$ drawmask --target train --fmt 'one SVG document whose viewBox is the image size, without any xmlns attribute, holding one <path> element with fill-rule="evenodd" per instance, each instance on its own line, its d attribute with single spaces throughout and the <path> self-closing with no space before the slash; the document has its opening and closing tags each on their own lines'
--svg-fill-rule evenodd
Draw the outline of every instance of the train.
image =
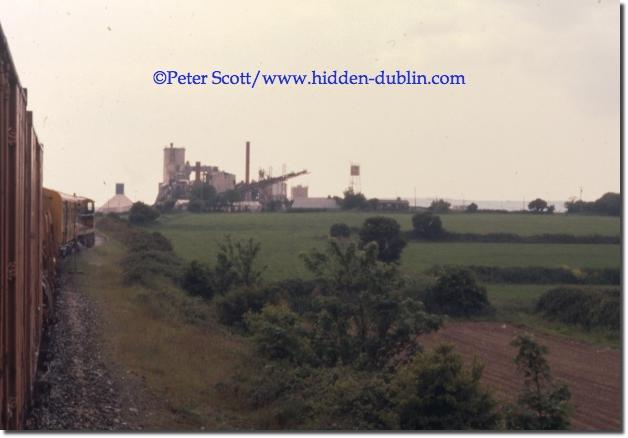
<svg viewBox="0 0 628 438">
<path fill-rule="evenodd" d="M 78 249 L 93 246 L 95 242 L 94 219 L 94 200 L 84 197 L 66 194 L 43 187 L 43 148 L 33 126 L 33 113 L 27 110 L 27 90 L 21 86 L 2 27 L 0 25 L 0 428 L 5 429 L 22 429 L 33 398 L 41 347 L 45 329 L 53 313 L 55 295 L 58 289 L 58 275 L 61 260 Z"/>
</svg>

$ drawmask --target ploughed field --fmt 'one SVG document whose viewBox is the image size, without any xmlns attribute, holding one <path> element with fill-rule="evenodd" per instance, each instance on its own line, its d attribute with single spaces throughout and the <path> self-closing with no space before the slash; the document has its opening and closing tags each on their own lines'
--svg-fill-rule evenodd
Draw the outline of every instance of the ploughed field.
<svg viewBox="0 0 628 438">
<path fill-rule="evenodd" d="M 265 274 L 267 281 L 295 277 L 307 277 L 308 273 L 298 255 L 315 247 L 322 249 L 332 224 L 342 222 L 358 229 L 366 218 L 377 214 L 368 212 L 325 212 L 321 213 L 277 213 L 197 214 L 184 213 L 161 216 L 158 225 L 150 228 L 161 232 L 173 242 L 176 252 L 185 259 L 213 263 L 217 250 L 216 242 L 229 233 L 235 238 L 254 238 L 262 243 L 261 257 L 268 268 Z M 410 241 L 404 251 L 401 268 L 405 274 L 411 276 L 421 273 L 435 265 L 455 264 L 462 265 L 565 267 L 578 268 L 620 268 L 620 245 L 588 244 L 522 244 L 502 243 L 424 242 Z M 616 236 L 620 234 L 620 218 L 603 216 L 568 216 L 564 214 L 546 215 L 518 214 L 480 214 L 451 214 L 441 215 L 444 228 L 450 232 L 478 233 L 482 234 L 500 232 L 527 235 L 550 233 L 565 233 L 577 235 L 587 235 L 594 234 Z M 412 230 L 411 213 L 384 214 L 396 219 L 404 231 Z"/>
<path fill-rule="evenodd" d="M 621 365 L 619 350 L 602 347 L 532 331 L 539 342 L 547 346 L 549 351 L 548 358 L 554 378 L 567 383 L 572 394 L 571 403 L 574 409 L 571 424 L 572 430 L 621 431 Z M 495 396 L 502 400 L 514 402 L 521 387 L 522 377 L 517 371 L 513 358 L 516 354 L 516 349 L 509 344 L 518 333 L 531 330 L 508 324 L 493 322 L 461 322 L 454 321 L 446 323 L 438 332 L 420 337 L 426 350 L 442 342 L 452 343 L 469 364 L 475 356 L 485 364 L 482 382 L 495 391 Z"/>
</svg>

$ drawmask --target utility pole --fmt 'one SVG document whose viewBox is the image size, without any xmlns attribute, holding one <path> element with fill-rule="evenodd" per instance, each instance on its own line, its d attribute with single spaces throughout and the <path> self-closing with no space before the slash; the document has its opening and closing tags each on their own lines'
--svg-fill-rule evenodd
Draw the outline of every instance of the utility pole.
<svg viewBox="0 0 628 438">
<path fill-rule="evenodd" d="M 417 204 L 416 191 L 416 187 L 414 187 L 414 209 L 416 212 Z"/>
</svg>

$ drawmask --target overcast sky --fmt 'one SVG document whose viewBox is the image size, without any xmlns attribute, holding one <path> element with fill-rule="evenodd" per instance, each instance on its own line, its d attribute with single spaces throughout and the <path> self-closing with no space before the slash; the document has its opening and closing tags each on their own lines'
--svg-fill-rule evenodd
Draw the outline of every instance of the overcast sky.
<svg viewBox="0 0 628 438">
<path fill-rule="evenodd" d="M 619 1 L 596 0 L 360 1 L 281 1 L 1 0 L 0 16 L 23 86 L 29 89 L 29 107 L 34 113 L 37 132 L 45 147 L 45 186 L 95 198 L 98 206 L 113 195 L 115 182 L 125 182 L 128 197 L 153 203 L 162 174 L 162 148 L 170 142 L 187 148 L 187 159 L 221 167 L 243 180 L 245 140 L 252 141 L 252 174 L 261 166 L 278 175 L 284 162 L 289 170 L 308 169 L 312 174 L 291 182 L 310 185 L 310 195 L 340 194 L 349 182 L 349 166 L 352 161 L 362 166 L 362 189 L 368 197 L 412 196 L 415 186 L 418 197 L 445 197 L 472 200 L 568 199 L 583 185 L 584 197 L 592 200 L 607 191 L 619 191 Z M 153 71 L 172 68 L 181 71 L 205 72 L 210 70 L 292 73 L 337 69 L 374 74 L 381 70 L 409 69 L 424 73 L 461 73 L 467 78 L 465 87 L 290 87 L 274 88 L 160 87 L 152 84 Z"/>
</svg>

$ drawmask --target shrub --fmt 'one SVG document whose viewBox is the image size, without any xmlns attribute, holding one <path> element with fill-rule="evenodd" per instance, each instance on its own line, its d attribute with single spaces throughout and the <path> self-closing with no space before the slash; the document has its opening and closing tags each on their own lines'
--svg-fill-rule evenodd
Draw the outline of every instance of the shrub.
<svg viewBox="0 0 628 438">
<path fill-rule="evenodd" d="M 153 232 L 151 233 L 139 231 L 138 232 L 130 233 L 125 240 L 125 243 L 131 251 L 137 252 L 138 251 L 173 251 L 173 247 L 169 239 L 168 239 L 159 232 Z"/>
<path fill-rule="evenodd" d="M 320 288 L 321 285 L 316 280 L 304 280 L 296 278 L 283 280 L 276 282 L 267 287 L 267 296 L 279 299 L 287 303 L 291 310 L 301 315 L 313 309 L 314 291 Z"/>
<path fill-rule="evenodd" d="M 436 284 L 428 290 L 425 300 L 425 304 L 428 310 L 433 313 L 444 314 L 456 317 L 467 317 L 477 315 L 485 314 L 492 310 L 488 301 L 486 289 L 478 284 L 475 276 L 470 270 L 462 268 L 450 268 L 445 271 L 437 280 Z"/>
<path fill-rule="evenodd" d="M 378 259 L 387 263 L 394 262 L 398 262 L 406 243 L 401 236 L 401 229 L 399 224 L 394 219 L 386 217 L 372 217 L 366 219 L 359 233 L 362 248 L 370 242 L 376 242 L 378 245 Z"/>
<path fill-rule="evenodd" d="M 133 224 L 138 224 L 138 225 L 150 223 L 155 221 L 160 215 L 158 210 L 142 202 L 135 202 L 132 206 L 129 213 L 129 221 Z"/>
<path fill-rule="evenodd" d="M 433 215 L 428 212 L 423 213 L 417 213 L 412 218 L 413 229 L 416 237 L 426 239 L 436 239 L 443 236 L 444 232 L 440 217 Z"/>
<path fill-rule="evenodd" d="M 333 224 L 330 228 L 330 236 L 336 238 L 346 238 L 350 237 L 351 231 L 350 227 L 347 225 L 343 223 L 335 223 L 337 224 Z"/>
<path fill-rule="evenodd" d="M 247 326 L 252 335 L 253 342 L 258 353 L 261 357 L 272 360 L 286 360 L 295 364 L 303 363 L 312 357 L 309 341 L 304 330 L 300 326 L 299 316 L 285 306 L 271 305 L 265 305 L 260 313 L 247 313 L 245 317 Z"/>
<path fill-rule="evenodd" d="M 587 329 L 600 328 L 605 328 L 613 330 L 619 330 L 621 319 L 620 311 L 621 307 L 620 293 L 618 289 L 595 290 L 591 289 L 561 287 L 549 290 L 539 298 L 536 308 L 545 318 L 569 324 L 578 325 Z"/>
<path fill-rule="evenodd" d="M 263 289 L 246 287 L 236 287 L 225 294 L 216 298 L 216 307 L 219 321 L 226 325 L 244 328 L 244 315 L 248 312 L 259 312 L 267 302 L 267 291 Z"/>
<path fill-rule="evenodd" d="M 213 288 L 212 273 L 209 267 L 196 261 L 193 261 L 187 265 L 182 275 L 181 284 L 184 289 L 193 295 L 200 296 L 207 299 L 211 299 L 214 293 Z"/>
<path fill-rule="evenodd" d="M 165 251 L 147 250 L 149 251 L 130 252 L 122 259 L 121 264 L 123 268 L 123 278 L 126 283 L 133 283 L 137 282 L 149 285 L 151 280 L 156 276 L 162 275 L 176 280 L 180 275 L 181 261 L 173 252 Z"/>
<path fill-rule="evenodd" d="M 454 352 L 452 345 L 440 345 L 430 354 L 420 354 L 404 369 L 400 371 L 393 384 L 395 394 L 394 398 L 400 428 L 408 430 L 443 430 L 496 429 L 499 424 L 499 416 L 496 411 L 496 403 L 488 391 L 484 390 L 480 384 L 483 367 L 475 362 L 469 371 L 464 368 L 462 357 Z"/>
</svg>

